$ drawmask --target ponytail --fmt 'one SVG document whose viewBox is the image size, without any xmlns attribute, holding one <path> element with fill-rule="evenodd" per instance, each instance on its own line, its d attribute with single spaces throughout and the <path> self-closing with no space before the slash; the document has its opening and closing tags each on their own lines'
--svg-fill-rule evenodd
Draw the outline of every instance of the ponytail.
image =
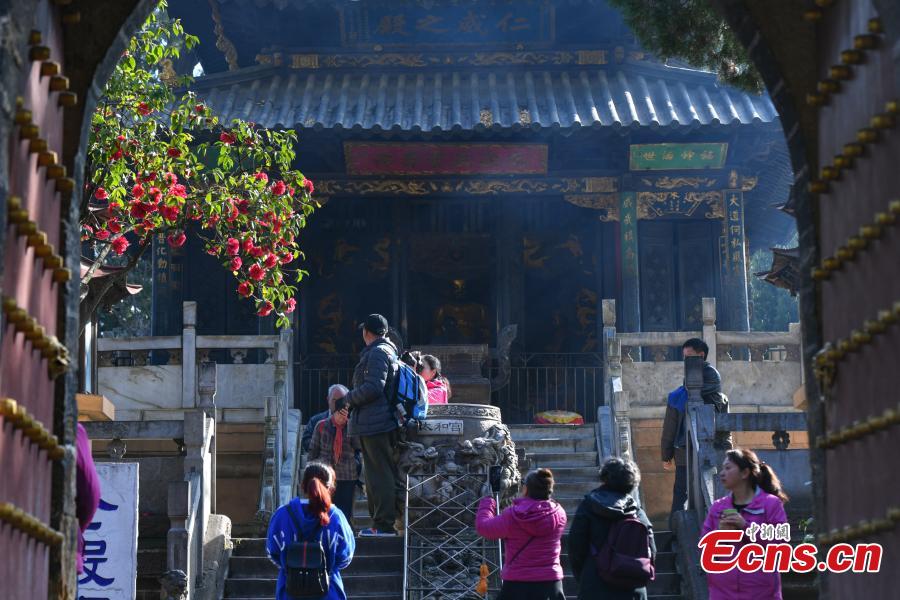
<svg viewBox="0 0 900 600">
<path fill-rule="evenodd" d="M 332 504 L 332 495 L 335 479 L 334 470 L 329 466 L 321 463 L 313 462 L 308 464 L 304 470 L 301 485 L 301 490 L 308 497 L 310 511 L 317 516 L 321 525 L 326 527 L 330 522 L 329 514 Z"/>
<path fill-rule="evenodd" d="M 759 459 L 754 451 L 747 449 L 736 449 L 727 452 L 725 456 L 741 470 L 748 469 L 750 473 L 748 479 L 749 484 L 779 498 L 784 503 L 788 502 L 789 496 L 782 490 L 782 485 L 777 475 L 769 465 Z"/>
<path fill-rule="evenodd" d="M 757 478 L 757 483 L 765 492 L 777 496 L 785 504 L 789 499 L 788 495 L 783 491 L 781 482 L 772 468 L 767 463 L 760 461 L 759 475 Z"/>
</svg>

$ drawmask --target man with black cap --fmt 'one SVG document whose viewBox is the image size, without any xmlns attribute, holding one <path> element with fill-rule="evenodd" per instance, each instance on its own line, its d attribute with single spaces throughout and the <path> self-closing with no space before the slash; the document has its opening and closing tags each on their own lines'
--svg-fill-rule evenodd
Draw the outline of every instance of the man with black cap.
<svg viewBox="0 0 900 600">
<path fill-rule="evenodd" d="M 353 388 L 346 397 L 350 409 L 349 434 L 359 438 L 362 450 L 364 475 L 366 485 L 368 508 L 373 521 L 372 527 L 361 531 L 360 536 L 396 536 L 394 525 L 398 512 L 400 478 L 398 470 L 399 450 L 399 431 L 398 420 L 393 407 L 386 395 L 396 371 L 395 366 L 398 354 L 397 348 L 386 336 L 388 332 L 388 322 L 381 314 L 370 314 L 360 327 L 366 347 L 362 351 L 353 376 Z"/>
</svg>

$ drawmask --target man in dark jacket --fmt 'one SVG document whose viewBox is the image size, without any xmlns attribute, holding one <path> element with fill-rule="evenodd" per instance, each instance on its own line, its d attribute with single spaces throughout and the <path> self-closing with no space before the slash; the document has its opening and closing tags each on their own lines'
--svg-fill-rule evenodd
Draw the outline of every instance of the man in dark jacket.
<svg viewBox="0 0 900 600">
<path fill-rule="evenodd" d="M 673 496 L 670 514 L 670 528 L 672 513 L 685 509 L 687 498 L 686 426 L 685 422 L 687 397 L 687 391 L 683 385 L 669 394 L 661 439 L 661 455 L 664 470 L 668 471 L 675 467 L 675 482 L 673 488 Z M 707 360 L 709 349 L 707 344 L 699 338 L 691 338 L 684 343 L 682 349 L 683 357 L 696 356 L 703 358 L 703 381 L 701 389 L 701 396 L 705 404 L 712 404 L 717 412 L 727 413 L 727 397 L 722 393 L 720 373 Z M 716 447 L 722 449 L 731 449 L 731 434 L 716 435 Z"/>
<path fill-rule="evenodd" d="M 629 460 L 615 457 L 607 460 L 601 469 L 600 476 L 601 485 L 587 494 L 578 506 L 568 537 L 568 554 L 572 570 L 579 587 L 579 600 L 592 600 L 600 598 L 607 600 L 647 600 L 647 587 L 628 589 L 612 586 L 601 578 L 597 572 L 591 546 L 598 552 L 607 541 L 611 527 L 615 522 L 633 515 L 648 528 L 651 559 L 655 561 L 656 549 L 651 522 L 630 494 L 640 482 L 640 472 L 636 464 Z"/>
<path fill-rule="evenodd" d="M 349 435 L 358 437 L 362 448 L 363 466 L 369 512 L 373 521 L 373 527 L 359 532 L 363 536 L 396 535 L 394 527 L 395 519 L 399 516 L 397 504 L 401 496 L 398 492 L 402 485 L 398 469 L 399 451 L 398 417 L 386 394 L 396 373 L 397 347 L 385 337 L 388 331 L 388 321 L 378 313 L 367 316 L 361 327 L 366 346 L 362 351 L 353 376 L 353 388 L 346 397 L 350 408 Z"/>
</svg>

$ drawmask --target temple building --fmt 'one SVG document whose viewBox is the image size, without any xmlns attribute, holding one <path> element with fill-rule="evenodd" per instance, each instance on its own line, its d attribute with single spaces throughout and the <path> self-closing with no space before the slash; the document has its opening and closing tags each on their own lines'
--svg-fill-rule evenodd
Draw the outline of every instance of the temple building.
<svg viewBox="0 0 900 600">
<path fill-rule="evenodd" d="M 499 353 L 522 371 L 531 400 L 518 419 L 542 408 L 563 408 L 591 415 L 601 398 L 599 380 L 551 402 L 538 388 L 552 386 L 544 369 L 565 365 L 577 377 L 601 366 L 601 299 L 615 299 L 620 331 L 695 331 L 701 328 L 701 297 L 716 297 L 719 329 L 743 331 L 749 328 L 747 282 L 750 253 L 786 243 L 796 230 L 792 219 L 776 208 L 788 202 L 792 175 L 780 121 L 770 98 L 721 85 L 713 74 L 655 58 L 641 49 L 616 10 L 601 0 L 404 0 L 326 2 L 315 0 L 212 0 L 208 3 L 174 3 L 170 10 L 202 41 L 194 55 L 203 68 L 192 89 L 225 118 L 241 117 L 268 127 L 295 129 L 299 136 L 297 166 L 314 182 L 321 209 L 314 214 L 301 241 L 309 274 L 300 287 L 294 346 L 299 407 L 320 407 L 323 384 L 346 379 L 362 343 L 356 325 L 369 312 L 385 314 L 406 346 L 480 346 L 490 348 L 484 377 L 493 378 Z M 234 278 L 194 245 L 177 254 L 162 245 L 154 249 L 154 335 L 172 334 L 181 324 L 178 308 L 185 299 L 201 305 L 198 333 L 253 333 L 271 327 L 236 298 Z"/>
</svg>

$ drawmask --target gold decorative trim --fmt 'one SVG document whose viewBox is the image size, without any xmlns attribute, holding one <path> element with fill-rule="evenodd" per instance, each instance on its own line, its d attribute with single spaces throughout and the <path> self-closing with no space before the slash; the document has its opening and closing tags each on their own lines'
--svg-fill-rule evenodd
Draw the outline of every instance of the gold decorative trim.
<svg viewBox="0 0 900 600">
<path fill-rule="evenodd" d="M 0 415 L 3 419 L 11 424 L 13 428 L 22 430 L 24 436 L 46 453 L 51 460 L 57 461 L 62 459 L 64 455 L 64 449 L 55 436 L 39 421 L 29 414 L 26 408 L 11 398 L 0 398 Z"/>
<path fill-rule="evenodd" d="M 837 431 L 831 432 L 819 437 L 816 442 L 817 447 L 823 449 L 830 449 L 863 437 L 886 430 L 895 425 L 900 424 L 900 404 L 898 407 L 885 409 L 882 414 L 871 416 L 864 421 L 858 421 Z"/>
<path fill-rule="evenodd" d="M 610 193 L 608 194 L 568 194 L 564 196 L 564 200 L 569 203 L 584 208 L 588 208 L 593 210 L 604 211 L 598 218 L 604 222 L 616 222 L 620 220 L 619 201 L 619 193 Z"/>
<path fill-rule="evenodd" d="M 54 336 L 47 334 L 45 328 L 41 325 L 22 308 L 18 306 L 16 301 L 13 297 L 2 296 L 2 311 L 6 316 L 7 322 L 12 324 L 17 332 L 24 334 L 25 338 L 31 342 L 32 347 L 40 351 L 42 355 L 48 362 L 48 374 L 50 378 L 54 379 L 68 370 L 70 361 L 68 349 Z"/>
<path fill-rule="evenodd" d="M 851 354 L 872 343 L 874 337 L 881 334 L 900 320 L 900 301 L 896 301 L 891 308 L 878 312 L 877 319 L 865 321 L 861 330 L 853 330 L 848 337 L 831 342 L 826 343 L 816 355 L 814 361 L 814 372 L 820 388 L 824 391 L 832 387 L 839 365 Z"/>
<path fill-rule="evenodd" d="M 818 535 L 817 540 L 820 546 L 831 546 L 840 543 L 849 542 L 876 534 L 892 531 L 900 524 L 900 506 L 891 506 L 885 512 L 885 517 L 868 520 L 861 520 L 855 525 L 850 525 L 839 529 L 835 528 L 829 532 Z"/>
<path fill-rule="evenodd" d="M 877 240 L 884 234 L 887 227 L 900 223 L 900 200 L 890 201 L 888 212 L 878 212 L 870 224 L 860 227 L 858 235 L 852 236 L 847 240 L 846 244 L 838 248 L 834 255 L 823 259 L 818 267 L 813 269 L 812 276 L 815 281 L 830 280 L 831 274 L 839 270 L 845 265 L 854 262 L 861 252 L 868 248 L 870 242 Z"/>
<path fill-rule="evenodd" d="M 710 188 L 717 184 L 717 179 L 713 178 L 695 177 L 674 177 L 664 176 L 654 180 L 647 178 L 642 179 L 643 184 L 649 186 L 667 190 L 683 187 L 687 187 L 698 188 L 703 187 Z"/>
<path fill-rule="evenodd" d="M 214 32 L 216 36 L 216 47 L 224 54 L 229 70 L 233 71 L 239 68 L 237 49 L 231 41 L 226 37 L 222 23 L 221 14 L 217 0 L 208 0 L 212 13 L 212 19 L 214 23 Z"/>
<path fill-rule="evenodd" d="M 703 217 L 707 219 L 724 219 L 725 215 L 723 195 L 721 191 L 690 191 L 684 192 L 669 191 L 665 192 L 637 192 L 637 209 L 638 219 L 646 220 L 675 215 L 689 217 L 694 217 L 700 210 L 704 210 Z"/>
<path fill-rule="evenodd" d="M 608 51 L 606 50 L 579 50 L 577 53 L 577 64 L 582 65 L 604 65 L 608 63 L 608 57 L 607 59 Z"/>
<path fill-rule="evenodd" d="M 461 194 L 484 195 L 519 193 L 548 194 L 582 194 L 603 191 L 615 191 L 616 178 L 555 178 L 538 177 L 531 179 L 518 178 L 458 179 L 350 179 L 338 180 L 316 179 L 316 197 L 346 195 L 396 195 L 425 196 L 435 194 Z"/>
<path fill-rule="evenodd" d="M 35 256 L 42 259 L 42 270 L 57 269 L 63 265 L 63 258 L 56 253 L 54 245 L 48 243 L 46 233 L 38 229 L 37 224 L 29 219 L 28 211 L 24 209 L 20 198 L 16 196 L 11 196 L 7 203 L 8 222 L 16 226 L 17 235 L 27 238 L 27 246 L 34 248 Z"/>
<path fill-rule="evenodd" d="M 64 536 L 59 532 L 51 528 L 35 517 L 17 507 L 13 503 L 5 502 L 0 505 L 0 522 L 6 523 L 13 528 L 17 529 L 26 535 L 48 546 L 58 546 L 63 542 Z"/>
<path fill-rule="evenodd" d="M 610 49 L 587 49 L 574 51 L 526 51 L 443 53 L 408 52 L 315 54 L 272 51 L 257 54 L 255 60 L 259 65 L 287 66 L 293 69 L 395 67 L 419 68 L 438 67 L 478 67 L 527 66 L 606 65 L 609 61 Z M 631 60 L 649 60 L 643 53 L 635 52 L 630 55 Z"/>
</svg>

